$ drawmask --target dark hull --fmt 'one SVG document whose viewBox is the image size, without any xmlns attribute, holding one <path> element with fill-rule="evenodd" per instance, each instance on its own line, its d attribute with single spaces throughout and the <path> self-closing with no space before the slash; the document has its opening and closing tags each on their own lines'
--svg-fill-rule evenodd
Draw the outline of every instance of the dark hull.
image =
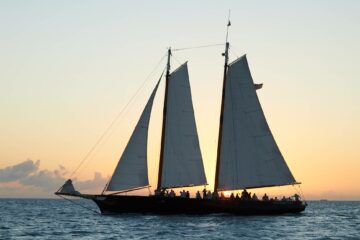
<svg viewBox="0 0 360 240">
<path fill-rule="evenodd" d="M 151 196 L 147 197 L 143 196 L 110 196 L 98 195 L 92 198 L 100 209 L 102 214 L 136 213 L 170 214 L 202 214 L 223 213 L 243 215 L 267 215 L 291 213 L 298 213 L 304 211 L 306 204 L 302 202 L 288 201 L 259 201 L 232 199 L 194 199 L 172 198 L 167 198 Z"/>
</svg>

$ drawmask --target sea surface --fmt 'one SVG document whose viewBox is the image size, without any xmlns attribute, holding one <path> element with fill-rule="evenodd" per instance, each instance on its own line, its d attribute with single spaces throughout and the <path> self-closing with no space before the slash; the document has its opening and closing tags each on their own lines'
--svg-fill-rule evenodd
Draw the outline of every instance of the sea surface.
<svg viewBox="0 0 360 240">
<path fill-rule="evenodd" d="M 98 210 L 95 204 L 86 200 L 74 200 L 79 204 L 93 210 L 86 209 L 70 202 L 60 199 L 0 199 L 0 239 L 360 239 L 360 202 L 330 201 L 323 202 L 317 201 L 310 201 L 307 210 L 300 214 L 273 216 L 237 216 L 218 214 L 201 216 L 179 215 L 165 216 L 133 214 L 127 214 L 115 216 L 104 216 L 96 213 Z"/>
</svg>

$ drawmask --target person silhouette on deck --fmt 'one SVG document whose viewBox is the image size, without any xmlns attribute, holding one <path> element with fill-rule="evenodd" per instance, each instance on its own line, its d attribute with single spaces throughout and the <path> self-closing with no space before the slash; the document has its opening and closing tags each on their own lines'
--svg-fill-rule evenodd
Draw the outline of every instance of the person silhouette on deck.
<svg viewBox="0 0 360 240">
<path fill-rule="evenodd" d="M 268 201 L 269 199 L 269 198 L 266 193 L 265 193 L 263 197 L 262 198 L 263 201 Z"/>
<path fill-rule="evenodd" d="M 206 194 L 206 198 L 208 199 L 212 199 L 212 195 L 210 189 Z"/>
<path fill-rule="evenodd" d="M 257 195 L 254 193 L 252 197 L 252 200 L 257 201 L 258 199 Z"/>
<path fill-rule="evenodd" d="M 172 198 L 174 198 L 176 195 L 174 191 L 173 190 L 172 188 L 169 194 L 169 197 Z"/>
<path fill-rule="evenodd" d="M 202 192 L 203 192 L 203 199 L 206 199 L 207 191 L 205 187 Z"/>
<path fill-rule="evenodd" d="M 300 201 L 300 197 L 297 193 L 296 195 L 295 193 L 294 198 L 296 202 Z"/>
<path fill-rule="evenodd" d="M 197 191 L 196 194 L 196 199 L 201 199 L 201 195 L 199 191 Z"/>
<path fill-rule="evenodd" d="M 180 192 L 180 197 L 182 198 L 186 198 L 186 194 L 185 190 L 184 190 Z"/>
<path fill-rule="evenodd" d="M 247 200 L 249 198 L 249 194 L 246 189 L 244 189 L 241 194 L 241 199 L 243 200 Z"/>
</svg>

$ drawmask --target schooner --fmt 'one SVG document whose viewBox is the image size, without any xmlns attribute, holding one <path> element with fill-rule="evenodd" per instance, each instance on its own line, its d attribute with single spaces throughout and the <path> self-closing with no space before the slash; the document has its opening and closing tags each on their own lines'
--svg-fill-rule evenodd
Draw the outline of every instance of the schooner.
<svg viewBox="0 0 360 240">
<path fill-rule="evenodd" d="M 268 214 L 295 213 L 303 211 L 307 204 L 299 199 L 284 201 L 271 201 L 222 198 L 203 199 L 172 197 L 167 197 L 162 194 L 167 189 L 202 186 L 207 184 L 194 114 L 187 62 L 171 72 L 170 60 L 172 55 L 170 47 L 168 50 L 165 81 L 165 92 L 158 177 L 155 195 L 143 196 L 124 195 L 123 193 L 149 187 L 147 157 L 148 132 L 153 103 L 162 75 L 155 86 L 122 154 L 111 178 L 101 194 L 95 195 L 77 193 L 70 179 L 54 194 L 62 196 L 74 196 L 93 200 L 103 214 L 126 213 L 176 213 L 197 214 L 220 213 L 245 214 Z M 232 62 L 228 63 L 229 42 L 226 36 L 225 52 L 223 54 L 225 60 L 219 129 L 214 192 L 218 192 L 245 189 L 299 184 L 295 179 L 287 165 L 279 149 L 268 125 L 258 98 L 256 90 L 262 86 L 253 82 L 246 55 L 241 56 Z"/>
</svg>

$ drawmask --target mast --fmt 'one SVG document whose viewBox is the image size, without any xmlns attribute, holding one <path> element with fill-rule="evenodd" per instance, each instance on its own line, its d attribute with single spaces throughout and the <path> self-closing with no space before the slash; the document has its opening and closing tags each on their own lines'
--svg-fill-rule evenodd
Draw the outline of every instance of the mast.
<svg viewBox="0 0 360 240">
<path fill-rule="evenodd" d="M 228 52 L 229 48 L 228 35 L 229 26 L 231 26 L 230 19 L 228 20 L 226 38 L 225 52 L 222 54 L 225 58 L 224 70 L 223 79 L 222 98 L 221 103 L 221 108 L 220 117 L 219 130 L 218 141 L 217 156 L 216 167 L 215 178 L 214 191 L 217 191 L 218 185 L 219 174 L 220 160 L 221 149 L 222 139 L 223 122 L 224 106 L 225 93 L 226 85 L 226 79 L 228 67 Z"/>
<path fill-rule="evenodd" d="M 163 114 L 162 133 L 161 140 L 160 159 L 159 164 L 158 177 L 157 190 L 160 190 L 161 186 L 162 177 L 162 173 L 164 154 L 165 132 L 166 126 L 167 103 L 168 93 L 168 84 L 170 76 L 170 62 L 171 52 L 171 48 L 168 49 L 167 68 L 166 73 L 165 90 L 164 105 L 163 110 Z"/>
</svg>

